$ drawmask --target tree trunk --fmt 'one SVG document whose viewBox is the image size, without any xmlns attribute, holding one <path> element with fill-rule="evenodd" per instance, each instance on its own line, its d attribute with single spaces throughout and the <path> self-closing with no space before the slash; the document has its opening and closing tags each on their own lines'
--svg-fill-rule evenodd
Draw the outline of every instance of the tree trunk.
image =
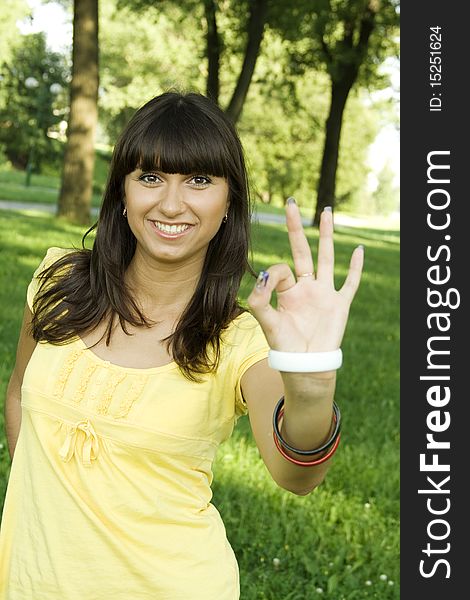
<svg viewBox="0 0 470 600">
<path fill-rule="evenodd" d="M 348 95 L 352 86 L 349 82 L 345 83 L 343 81 L 337 82 L 332 81 L 331 88 L 331 100 L 329 113 L 326 124 L 324 147 L 319 181 L 317 191 L 317 201 L 315 213 L 312 225 L 318 227 L 320 220 L 320 216 L 325 206 L 330 206 L 334 209 L 335 201 L 336 175 L 337 171 L 343 115 Z"/>
<path fill-rule="evenodd" d="M 70 92 L 70 110 L 67 133 L 67 140 L 64 157 L 61 187 L 57 215 L 81 224 L 88 224 L 90 219 L 90 209 L 92 193 L 94 158 L 94 138 L 97 120 L 97 105 L 99 80 L 98 65 L 98 0 L 75 0 L 74 7 L 72 69 L 72 76 Z"/>
<path fill-rule="evenodd" d="M 355 18 L 344 21 L 344 35 L 338 46 L 341 51 L 335 57 L 322 36 L 321 43 L 331 80 L 331 98 L 330 109 L 326 125 L 324 149 L 317 192 L 317 202 L 312 225 L 319 226 L 320 216 L 325 206 L 330 206 L 334 209 L 335 201 L 336 175 L 337 171 L 343 115 L 348 95 L 358 76 L 360 66 L 364 61 L 367 54 L 369 40 L 375 25 L 375 19 L 380 3 L 375 0 L 368 0 L 359 23 L 358 41 L 354 45 L 355 29 Z"/>
<path fill-rule="evenodd" d="M 251 4 L 250 15 L 248 25 L 248 40 L 244 60 L 237 84 L 229 104 L 226 113 L 234 124 L 237 122 L 241 114 L 244 102 L 246 98 L 254 71 L 262 40 L 267 14 L 267 0 L 251 0 Z"/>
<path fill-rule="evenodd" d="M 219 76 L 220 54 L 220 38 L 218 33 L 216 17 L 216 4 L 215 0 L 204 0 L 205 15 L 207 26 L 207 35 L 206 39 L 207 43 L 208 74 L 206 90 L 206 95 L 218 104 L 219 100 Z"/>
</svg>

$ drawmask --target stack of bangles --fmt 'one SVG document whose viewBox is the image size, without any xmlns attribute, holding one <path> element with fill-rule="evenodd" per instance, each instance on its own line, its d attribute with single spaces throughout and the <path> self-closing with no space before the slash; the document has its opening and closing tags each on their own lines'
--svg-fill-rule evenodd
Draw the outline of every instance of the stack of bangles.
<svg viewBox="0 0 470 600">
<path fill-rule="evenodd" d="M 276 447 L 283 457 L 290 462 L 303 467 L 313 466 L 321 464 L 333 456 L 340 442 L 341 414 L 338 405 L 333 401 L 333 430 L 328 440 L 318 448 L 311 450 L 300 450 L 288 444 L 283 438 L 280 432 L 280 422 L 284 413 L 284 397 L 280 398 L 275 408 L 273 416 L 273 436 Z M 280 371 L 291 372 L 318 372 L 338 369 L 342 363 L 342 354 L 340 349 L 331 352 L 315 353 L 290 353 L 270 350 L 268 360 L 269 366 Z M 312 458 L 312 460 L 298 460 L 287 454 L 286 450 L 306 458 Z M 319 455 L 319 458 L 313 458 Z"/>
<path fill-rule="evenodd" d="M 279 422 L 282 418 L 284 413 L 284 397 L 282 397 L 277 404 L 273 416 L 273 436 L 276 447 L 284 458 L 297 465 L 306 467 L 318 465 L 329 459 L 335 453 L 340 441 L 341 416 L 339 408 L 335 402 L 333 402 L 333 412 L 334 428 L 328 440 L 321 446 L 313 450 L 302 450 L 295 448 L 287 443 L 281 436 Z M 301 456 L 308 457 L 314 457 L 325 452 L 327 452 L 319 458 L 308 461 L 297 460 L 286 453 L 286 449 Z"/>
</svg>

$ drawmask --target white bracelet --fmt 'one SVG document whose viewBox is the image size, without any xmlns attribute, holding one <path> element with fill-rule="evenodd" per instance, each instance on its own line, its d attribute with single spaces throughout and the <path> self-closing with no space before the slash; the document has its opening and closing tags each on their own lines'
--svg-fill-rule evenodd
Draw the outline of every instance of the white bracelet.
<svg viewBox="0 0 470 600">
<path fill-rule="evenodd" d="M 271 368 L 284 372 L 319 372 L 335 370 L 341 367 L 342 363 L 342 353 L 341 349 L 327 352 L 315 352 L 309 353 L 276 351 L 271 349 L 268 356 L 268 363 Z"/>
</svg>

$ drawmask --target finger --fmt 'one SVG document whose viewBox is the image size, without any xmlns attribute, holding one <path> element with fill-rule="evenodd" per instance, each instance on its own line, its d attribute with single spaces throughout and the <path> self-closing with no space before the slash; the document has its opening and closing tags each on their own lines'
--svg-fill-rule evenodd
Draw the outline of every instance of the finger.
<svg viewBox="0 0 470 600">
<path fill-rule="evenodd" d="M 334 264 L 333 215 L 330 207 L 325 207 L 320 218 L 319 237 L 317 267 L 317 279 L 324 282 L 331 282 L 333 285 L 334 277 Z"/>
<path fill-rule="evenodd" d="M 351 303 L 359 286 L 364 262 L 364 247 L 360 244 L 354 251 L 351 258 L 350 265 L 347 277 L 342 287 L 339 291 L 343 296 L 347 298 Z"/>
<path fill-rule="evenodd" d="M 270 267 L 265 271 L 261 271 L 254 288 L 247 300 L 249 306 L 253 314 L 260 324 L 267 336 L 275 332 L 278 321 L 278 311 L 272 307 L 270 303 L 273 291 L 280 293 L 293 287 L 296 283 L 293 273 L 287 264 L 278 264 Z"/>
<path fill-rule="evenodd" d="M 286 220 L 289 240 L 293 258 L 295 272 L 297 276 L 303 275 L 307 273 L 314 273 L 313 261 L 310 247 L 303 228 L 300 212 L 298 207 L 293 198 L 288 198 L 286 206 Z"/>
</svg>

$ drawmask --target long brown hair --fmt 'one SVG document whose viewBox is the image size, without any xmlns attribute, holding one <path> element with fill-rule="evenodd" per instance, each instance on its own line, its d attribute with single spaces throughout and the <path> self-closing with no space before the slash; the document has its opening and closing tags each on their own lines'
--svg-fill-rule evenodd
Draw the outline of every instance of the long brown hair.
<svg viewBox="0 0 470 600">
<path fill-rule="evenodd" d="M 98 220 L 82 237 L 82 248 L 65 255 L 42 272 L 41 285 L 34 302 L 32 333 L 36 341 L 42 340 L 55 344 L 64 344 L 81 333 L 95 328 L 105 317 L 110 319 L 105 333 L 108 346 L 116 316 L 124 332 L 129 335 L 125 324 L 150 327 L 153 323 L 141 312 L 124 283 L 124 274 L 135 252 L 136 239 L 123 215 L 124 177 L 137 168 L 184 174 L 202 173 L 226 178 L 229 190 L 229 215 L 209 244 L 199 282 L 173 333 L 164 340 L 175 361 L 185 376 L 194 381 L 199 381 L 198 374 L 215 371 L 219 362 L 221 333 L 243 309 L 236 300 L 242 276 L 247 269 L 252 272 L 248 262 L 250 219 L 250 199 L 243 150 L 235 128 L 222 111 L 207 97 L 194 93 L 167 92 L 150 100 L 136 112 L 121 135 L 115 147 Z M 91 250 L 85 248 L 86 237 L 96 228 L 96 237 Z"/>
</svg>

